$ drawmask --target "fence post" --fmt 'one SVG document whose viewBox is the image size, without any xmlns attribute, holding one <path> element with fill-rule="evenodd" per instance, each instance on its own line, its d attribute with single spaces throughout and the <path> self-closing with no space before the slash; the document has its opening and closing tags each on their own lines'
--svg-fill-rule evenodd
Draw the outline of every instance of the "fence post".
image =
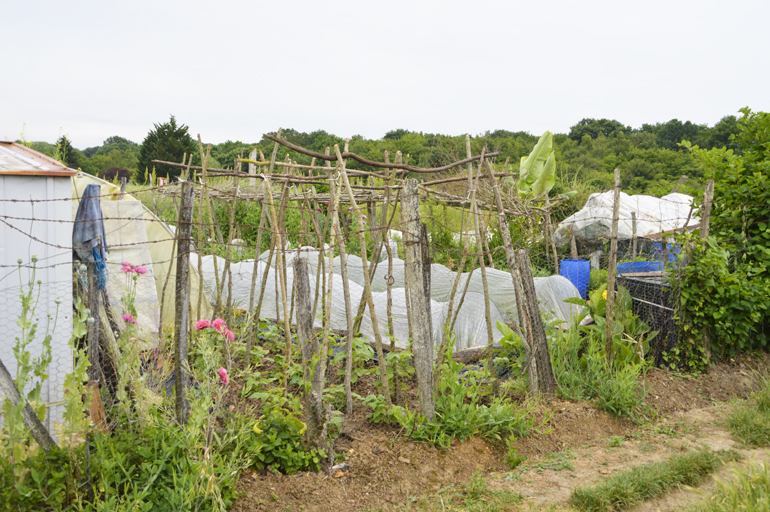
<svg viewBox="0 0 770 512">
<path fill-rule="evenodd" d="M 525 312 L 524 317 L 528 323 L 528 340 L 530 347 L 530 373 L 535 373 L 536 383 L 533 387 L 540 393 L 552 396 L 556 390 L 556 383 L 551 363 L 545 330 L 539 308 L 531 267 L 531 262 L 528 250 L 520 249 L 515 252 L 515 264 L 520 275 L 522 295 L 522 308 Z M 530 383 L 533 383 L 532 375 L 530 375 Z"/>
<path fill-rule="evenodd" d="M 534 290 L 534 282 L 531 271 L 529 254 L 526 250 L 514 251 L 504 207 L 497 183 L 491 165 L 485 161 L 485 165 L 493 188 L 498 214 L 498 223 L 503 239 L 506 255 L 506 260 L 509 267 L 516 297 L 518 319 L 527 358 L 530 388 L 530 393 L 534 395 L 541 394 L 554 395 L 556 387 L 556 383 L 551 364 L 547 341 Z"/>
<path fill-rule="evenodd" d="M 313 333 L 312 301 L 309 278 L 307 258 L 298 257 L 293 260 L 294 274 L 294 281 L 296 288 L 297 326 L 298 339 L 301 349 L 305 382 L 311 381 L 311 386 L 305 397 L 308 426 L 308 438 L 315 446 L 322 446 L 321 429 L 323 412 L 321 399 L 324 387 L 322 369 L 326 362 L 325 357 L 319 358 L 311 370 L 312 359 L 318 354 L 319 345 L 318 339 Z"/>
<path fill-rule="evenodd" d="M 90 364 L 88 371 L 89 380 L 93 382 L 99 382 L 101 371 L 101 351 L 100 336 L 101 330 L 100 301 L 99 299 L 101 294 L 98 285 L 97 272 L 95 262 L 87 262 L 88 271 L 88 307 L 90 311 L 90 316 L 95 321 L 89 326 L 87 335 L 88 347 L 88 357 Z"/>
<path fill-rule="evenodd" d="M 703 204 L 701 214 L 701 222 L 700 237 L 703 241 L 709 237 L 710 227 L 710 220 L 714 191 L 714 180 L 707 180 L 703 198 Z"/>
<path fill-rule="evenodd" d="M 578 259 L 578 254 L 575 235 L 575 226 L 573 222 L 570 226 L 570 243 L 571 255 L 571 259 L 575 260 Z"/>
<path fill-rule="evenodd" d="M 632 257 L 636 259 L 637 253 L 637 227 L 636 212 L 631 212 L 632 228 Z"/>
<path fill-rule="evenodd" d="M 618 224 L 619 220 L 620 194 L 621 185 L 620 178 L 620 170 L 615 168 L 614 177 L 614 201 L 611 234 L 611 239 L 608 269 L 606 309 L 605 344 L 605 349 L 608 366 L 611 366 L 613 359 L 613 340 L 614 308 L 615 296 L 614 292 L 617 267 Z"/>
<path fill-rule="evenodd" d="M 714 180 L 707 180 L 706 187 L 704 193 L 701 215 L 701 223 L 700 236 L 701 240 L 708 240 L 710 229 L 710 220 L 714 191 Z M 705 357 L 710 361 L 711 353 L 710 339 L 711 340 L 710 332 L 708 328 L 704 334 L 703 348 Z"/>
<path fill-rule="evenodd" d="M 410 284 L 409 291 L 412 309 L 414 316 L 413 329 L 414 333 L 413 342 L 413 351 L 415 371 L 418 383 L 420 411 L 429 421 L 433 421 L 434 413 L 433 388 L 432 379 L 433 352 L 432 333 L 430 329 L 430 298 L 426 296 L 422 272 L 422 248 L 420 238 L 422 232 L 419 209 L 418 182 L 414 179 L 408 179 L 403 182 L 401 209 L 402 213 L 403 239 L 405 257 L 406 275 Z"/>
<path fill-rule="evenodd" d="M 181 424 L 186 424 L 189 414 L 190 407 L 186 395 L 186 389 L 189 377 L 184 369 L 188 359 L 189 294 L 190 243 L 192 236 L 192 221 L 194 201 L 194 186 L 192 182 L 188 181 L 182 184 L 182 197 L 179 220 L 177 228 L 177 244 L 175 314 L 175 408 L 177 421 Z"/>
</svg>

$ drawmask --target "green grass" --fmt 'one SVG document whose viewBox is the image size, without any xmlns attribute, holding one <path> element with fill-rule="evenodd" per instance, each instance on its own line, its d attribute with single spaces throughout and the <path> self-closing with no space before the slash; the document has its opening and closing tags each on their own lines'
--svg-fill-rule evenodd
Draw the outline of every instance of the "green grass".
<svg viewBox="0 0 770 512">
<path fill-rule="evenodd" d="M 749 400 L 734 405 L 725 420 L 725 427 L 730 431 L 733 438 L 743 444 L 750 447 L 757 447 L 770 446 L 770 380 L 765 380 L 761 389 L 753 394 Z"/>
<path fill-rule="evenodd" d="M 753 463 L 746 468 L 730 470 L 734 477 L 728 480 L 719 481 L 716 492 L 708 499 L 691 508 L 690 512 L 730 512 L 738 510 L 745 511 L 765 511 L 770 510 L 770 468 L 764 463 Z"/>
<path fill-rule="evenodd" d="M 593 487 L 579 487 L 574 490 L 570 498 L 570 504 L 582 511 L 599 512 L 625 509 L 641 502 L 661 496 L 673 488 L 685 485 L 692 486 L 696 485 L 706 476 L 714 472 L 725 460 L 735 460 L 741 456 L 735 451 L 721 452 L 714 452 L 707 449 L 673 456 L 666 460 L 657 463 L 634 467 L 627 471 L 613 475 Z"/>
<path fill-rule="evenodd" d="M 486 481 L 480 471 L 477 471 L 466 486 L 461 488 L 447 488 L 437 493 L 410 500 L 407 505 L 399 510 L 404 511 L 436 512 L 440 511 L 445 512 L 459 511 L 468 512 L 498 512 L 516 510 L 516 505 L 521 504 L 525 499 L 518 493 L 505 490 L 490 490 Z"/>
</svg>

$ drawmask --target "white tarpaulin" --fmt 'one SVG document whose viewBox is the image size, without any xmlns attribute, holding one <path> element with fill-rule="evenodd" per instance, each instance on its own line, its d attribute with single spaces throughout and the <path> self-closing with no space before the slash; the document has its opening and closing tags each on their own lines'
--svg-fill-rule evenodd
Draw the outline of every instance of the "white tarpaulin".
<svg viewBox="0 0 770 512">
<path fill-rule="evenodd" d="M 692 197 L 678 193 L 669 194 L 660 198 L 644 195 L 629 196 L 621 191 L 620 198 L 618 233 L 619 239 L 629 239 L 633 238 L 632 221 L 632 212 L 636 214 L 636 236 L 643 237 L 684 227 L 686 221 L 688 226 L 699 225 L 699 218 L 691 215 Z M 614 191 L 591 194 L 582 209 L 560 223 L 554 235 L 555 242 L 561 244 L 569 241 L 571 227 L 574 226 L 576 239 L 591 240 L 609 238 L 611 233 L 614 198 Z"/>
<path fill-rule="evenodd" d="M 483 290 L 480 271 L 476 270 L 471 277 L 467 294 L 461 308 L 454 328 L 456 350 L 486 345 L 488 341 Z M 567 321 L 579 312 L 579 306 L 564 303 L 563 299 L 580 296 L 577 290 L 565 277 L 553 276 L 544 278 L 534 278 L 541 311 L 546 312 L 548 317 Z M 497 321 L 515 322 L 517 317 L 515 295 L 510 273 L 488 268 L 487 275 L 490 291 L 490 309 L 494 341 L 499 341 L 502 335 L 496 327 Z M 431 279 L 431 306 L 434 343 L 439 344 L 447 316 L 450 296 L 456 273 L 441 265 L 433 264 Z M 394 336 L 400 348 L 408 344 L 408 327 L 404 283 L 404 261 L 394 258 L 392 297 L 392 308 L 394 319 Z M 232 301 L 235 308 L 248 309 L 254 266 L 254 259 L 232 264 Z M 373 300 L 383 339 L 388 341 L 387 322 L 387 261 L 378 265 L 372 284 Z M 333 260 L 334 281 L 332 291 L 331 326 L 344 331 L 347 327 L 339 256 Z M 275 318 L 278 311 L 283 315 L 282 298 L 274 271 L 275 259 L 269 272 L 260 317 Z M 348 275 L 352 305 L 356 308 L 363 293 L 364 280 L 361 259 L 353 255 L 348 255 Z M 311 291 L 315 295 L 315 282 L 319 263 L 318 250 L 302 247 L 301 254 L 308 259 Z M 215 267 L 212 255 L 203 258 L 203 276 L 208 293 L 215 288 Z M 297 250 L 286 252 L 287 272 L 287 293 L 290 297 L 293 280 L 292 261 L 297 255 Z M 367 308 L 360 331 L 371 341 L 375 339 L 370 315 Z M 255 305 L 267 263 L 258 261 Z M 456 310 L 470 273 L 463 273 L 461 278 L 454 306 Z M 315 326 L 321 327 L 321 303 L 316 308 Z M 221 280 L 225 262 L 217 257 L 217 267 Z M 332 260 L 326 259 L 326 275 Z M 191 260 L 197 261 L 197 255 Z"/>
</svg>

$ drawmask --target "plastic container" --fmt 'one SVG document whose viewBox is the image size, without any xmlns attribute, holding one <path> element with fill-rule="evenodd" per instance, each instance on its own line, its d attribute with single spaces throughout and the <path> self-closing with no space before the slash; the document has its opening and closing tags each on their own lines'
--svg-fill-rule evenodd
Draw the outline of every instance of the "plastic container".
<svg viewBox="0 0 770 512">
<path fill-rule="evenodd" d="M 663 263 L 659 261 L 638 261 L 636 262 L 629 262 L 619 263 L 617 266 L 617 274 L 637 273 L 654 272 L 663 270 Z"/>
<path fill-rule="evenodd" d="M 681 249 L 680 245 L 676 244 L 666 243 L 666 248 L 668 260 L 669 263 L 676 263 Z M 659 260 L 663 259 L 663 242 L 653 242 L 652 247 L 653 245 L 654 255 L 655 259 Z"/>
<path fill-rule="evenodd" d="M 560 275 L 566 278 L 575 285 L 583 299 L 587 299 L 588 297 L 589 282 L 590 278 L 590 262 L 586 260 L 576 260 L 569 259 L 560 261 Z"/>
</svg>

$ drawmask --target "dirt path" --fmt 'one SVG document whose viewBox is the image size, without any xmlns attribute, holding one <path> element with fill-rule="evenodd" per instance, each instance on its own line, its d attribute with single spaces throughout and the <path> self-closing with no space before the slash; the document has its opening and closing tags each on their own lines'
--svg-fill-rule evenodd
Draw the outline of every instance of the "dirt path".
<svg viewBox="0 0 770 512">
<path fill-rule="evenodd" d="M 744 461 L 729 464 L 714 476 L 721 479 L 730 478 L 729 468 L 741 466 L 755 460 L 767 461 L 770 457 L 765 449 L 749 450 L 741 448 L 719 424 L 719 419 L 726 412 L 726 404 L 702 409 L 695 409 L 682 413 L 678 413 L 649 429 L 642 429 L 620 436 L 604 436 L 587 442 L 583 446 L 549 454 L 526 461 L 517 471 L 492 473 L 488 478 L 491 488 L 511 490 L 522 494 L 533 505 L 566 505 L 573 489 L 578 486 L 589 486 L 616 472 L 626 470 L 630 467 L 663 460 L 674 454 L 705 447 L 715 450 L 735 449 L 744 455 Z M 680 510 L 711 494 L 715 487 L 715 478 L 709 478 L 696 490 L 683 489 L 675 491 L 660 499 L 644 503 L 632 509 L 636 512 L 660 512 Z"/>
<path fill-rule="evenodd" d="M 504 465 L 505 447 L 476 439 L 443 450 L 409 440 L 400 430 L 370 424 L 365 418 L 367 410 L 361 406 L 346 422 L 335 449 L 345 453 L 349 470 L 335 474 L 305 473 L 293 475 L 246 473 L 238 485 L 243 497 L 232 507 L 234 511 L 300 510 L 314 512 L 402 509 L 410 498 L 434 493 L 449 486 L 462 486 L 479 470 L 485 475 L 491 489 L 508 489 L 522 494 L 531 506 L 566 504 L 572 489 L 596 483 L 607 476 L 640 464 L 662 460 L 677 452 L 707 446 L 715 450 L 738 448 L 719 423 L 730 399 L 747 398 L 770 367 L 770 359 L 763 356 L 755 359 L 745 358 L 727 365 L 717 365 L 706 375 L 696 377 L 675 375 L 661 370 L 653 370 L 645 378 L 648 391 L 646 403 L 659 411 L 656 421 L 645 427 L 614 419 L 591 404 L 556 401 L 541 405 L 543 413 L 552 412 L 548 433 L 531 435 L 517 441 L 518 454 L 528 457 L 519 468 L 511 472 Z M 634 509 L 640 511 L 677 510 L 701 498 L 697 492 L 682 490 Z M 742 450 L 747 459 L 768 457 L 763 450 Z M 701 490 L 708 495 L 714 479 L 709 479 Z M 726 468 L 716 476 L 728 476 Z"/>
</svg>

